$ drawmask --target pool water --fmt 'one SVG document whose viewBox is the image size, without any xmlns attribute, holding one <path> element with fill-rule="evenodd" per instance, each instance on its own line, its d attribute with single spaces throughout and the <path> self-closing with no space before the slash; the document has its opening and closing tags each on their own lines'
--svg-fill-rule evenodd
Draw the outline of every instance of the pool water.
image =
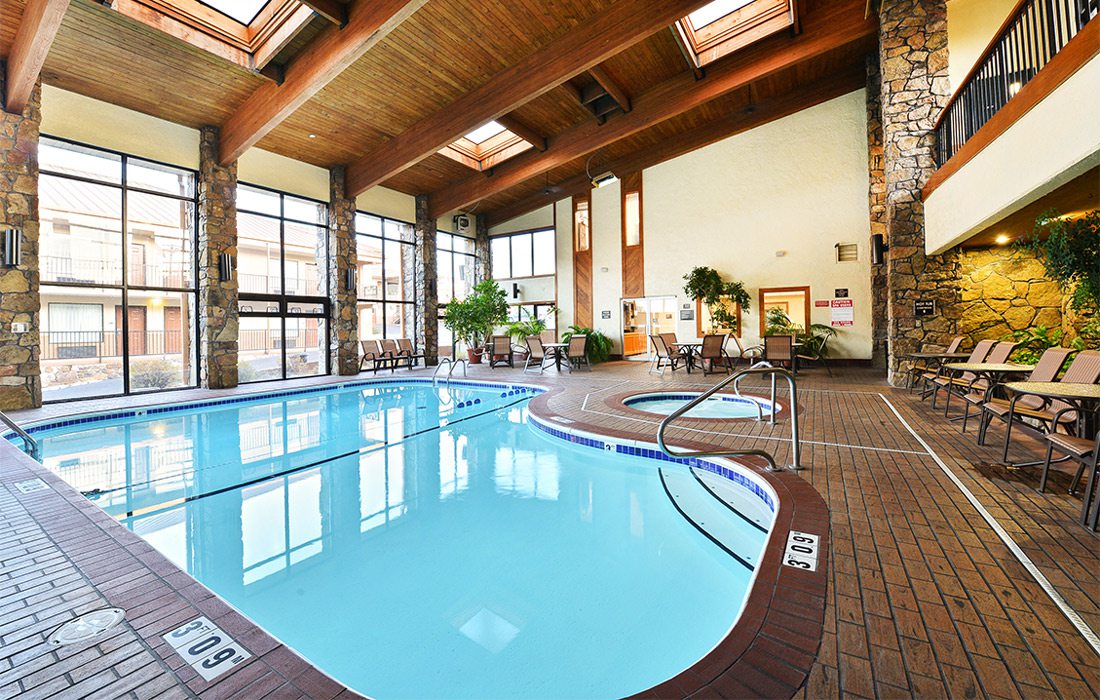
<svg viewBox="0 0 1100 700">
<path fill-rule="evenodd" d="M 771 406 L 769 400 L 738 396 L 715 396 L 707 399 L 683 415 L 686 417 L 723 419 L 740 418 L 759 418 L 762 410 L 765 417 L 770 416 Z M 649 394 L 626 398 L 624 404 L 638 410 L 661 415 L 669 415 L 696 398 L 698 394 Z M 777 413 L 783 409 L 777 403 L 776 408 Z"/>
<path fill-rule="evenodd" d="M 436 389 L 426 383 L 353 387 L 61 427 L 39 432 L 46 464 L 182 568 L 330 675 L 359 692 L 378 698 L 547 698 L 618 697 L 641 691 L 682 671 L 706 654 L 728 631 L 741 610 L 753 572 L 696 530 L 672 505 L 651 460 L 578 446 L 545 434 L 527 423 L 527 394 L 505 395 L 501 388 Z M 745 526 L 743 547 L 759 555 L 767 533 Z M 687 469 L 663 461 L 662 469 Z"/>
</svg>

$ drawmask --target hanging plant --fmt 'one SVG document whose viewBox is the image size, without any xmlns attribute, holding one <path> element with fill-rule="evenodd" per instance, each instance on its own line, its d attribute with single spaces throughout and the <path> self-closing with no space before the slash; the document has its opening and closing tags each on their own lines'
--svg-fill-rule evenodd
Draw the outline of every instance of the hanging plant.
<svg viewBox="0 0 1100 700">
<path fill-rule="evenodd" d="M 711 320 L 712 332 L 720 328 L 727 328 L 735 333 L 739 333 L 738 320 L 728 302 L 737 304 L 746 311 L 750 309 L 750 296 L 740 281 L 725 281 L 717 270 L 705 266 L 696 267 L 682 278 L 685 280 L 684 293 L 694 301 L 699 301 L 706 306 Z"/>
<path fill-rule="evenodd" d="M 1031 252 L 1040 260 L 1050 278 L 1059 284 L 1063 290 L 1071 295 L 1070 305 L 1075 311 L 1086 314 L 1095 313 L 1100 307 L 1100 210 L 1092 210 L 1080 217 L 1071 218 L 1058 216 L 1056 212 L 1048 212 L 1038 218 L 1033 233 L 1014 244 L 1017 248 Z"/>
</svg>

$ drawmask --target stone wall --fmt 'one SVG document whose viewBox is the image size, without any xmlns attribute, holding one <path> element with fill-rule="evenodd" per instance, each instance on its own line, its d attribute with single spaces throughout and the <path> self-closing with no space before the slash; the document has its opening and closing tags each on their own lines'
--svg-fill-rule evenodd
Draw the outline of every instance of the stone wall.
<svg viewBox="0 0 1100 700">
<path fill-rule="evenodd" d="M 887 269 L 889 371 L 891 382 L 903 365 L 902 356 L 926 346 L 944 346 L 956 334 L 959 314 L 958 265 L 955 253 L 926 257 L 924 212 L 920 189 L 935 170 L 933 122 L 946 104 L 950 92 L 947 70 L 946 0 L 882 0 L 879 8 L 880 34 L 881 108 L 886 206 L 885 221 L 888 246 Z M 914 309 L 914 300 L 935 300 L 938 314 L 917 318 Z"/>
<path fill-rule="evenodd" d="M 477 281 L 486 280 L 492 278 L 491 267 L 491 248 L 489 238 L 489 228 L 487 218 L 483 213 L 476 216 L 475 241 L 475 251 L 478 261 L 477 268 L 478 272 L 477 277 Z"/>
<path fill-rule="evenodd" d="M 39 364 L 40 356 L 40 309 L 38 252 L 39 230 L 38 207 L 38 155 L 41 87 L 37 85 L 22 115 L 0 111 L 0 232 L 10 227 L 20 228 L 22 232 L 22 249 L 20 266 L 14 268 L 0 267 L 0 411 L 41 406 L 42 394 Z M 0 100 L 6 93 L 4 80 L 5 65 L 0 61 Z M 27 332 L 17 334 L 12 332 L 12 323 L 26 324 Z"/>
<path fill-rule="evenodd" d="M 881 112 L 881 78 L 878 55 L 871 55 L 866 58 L 867 85 L 866 96 L 868 153 L 870 232 L 872 236 L 878 235 L 887 236 L 886 217 L 885 182 Z M 887 272 L 885 261 L 879 264 L 871 263 L 871 283 L 872 366 L 879 369 L 887 368 L 888 318 Z"/>
<path fill-rule="evenodd" d="M 416 276 L 417 298 L 423 322 L 417 324 L 417 348 L 425 354 L 425 366 L 438 365 L 438 304 L 437 281 L 437 231 L 436 220 L 431 217 L 429 211 L 429 200 L 427 195 L 418 195 L 415 200 L 415 236 L 417 256 L 416 260 L 417 270 Z"/>
<path fill-rule="evenodd" d="M 199 328 L 202 381 L 203 388 L 230 388 L 238 385 L 238 286 L 235 272 L 227 282 L 220 280 L 218 266 L 220 253 L 227 252 L 237 260 L 237 217 L 236 206 L 237 162 L 224 167 L 218 164 L 219 132 L 218 127 L 202 127 L 200 135 L 200 164 L 198 186 L 199 227 L 198 236 L 199 264 Z"/>
<path fill-rule="evenodd" d="M 1003 248 L 959 250 L 959 287 L 961 303 L 958 325 L 959 334 L 966 336 L 970 342 L 965 348 L 982 339 L 1000 339 L 1012 332 L 1042 326 L 1052 329 L 1061 328 L 1063 323 L 1063 295 L 1058 285 L 1047 278 L 1043 264 L 1030 253 Z"/>
<path fill-rule="evenodd" d="M 345 277 L 347 271 L 357 270 L 357 256 L 355 226 L 355 200 L 346 196 L 344 166 L 330 169 L 330 195 L 328 211 L 328 237 L 327 246 L 331 262 L 325 261 L 320 264 L 328 267 L 331 314 L 331 325 L 330 368 L 340 375 L 353 375 L 358 373 L 358 362 L 359 358 L 357 296 L 355 284 L 348 288 Z"/>
</svg>

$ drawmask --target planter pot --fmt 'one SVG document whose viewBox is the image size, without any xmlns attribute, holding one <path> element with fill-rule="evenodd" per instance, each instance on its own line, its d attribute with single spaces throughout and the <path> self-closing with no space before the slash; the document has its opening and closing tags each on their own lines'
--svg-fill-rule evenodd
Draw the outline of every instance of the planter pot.
<svg viewBox="0 0 1100 700">
<path fill-rule="evenodd" d="M 467 352 L 468 360 L 469 364 L 478 364 L 482 363 L 483 351 L 480 349 L 468 349 Z"/>
</svg>

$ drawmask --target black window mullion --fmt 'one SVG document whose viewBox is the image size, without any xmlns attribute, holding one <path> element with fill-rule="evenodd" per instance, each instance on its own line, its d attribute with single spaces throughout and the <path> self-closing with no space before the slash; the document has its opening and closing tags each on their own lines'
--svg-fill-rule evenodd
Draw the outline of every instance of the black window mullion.
<svg viewBox="0 0 1100 700">
<path fill-rule="evenodd" d="M 122 358 L 123 394 L 131 394 L 130 379 L 129 322 L 129 300 L 128 235 L 127 231 L 128 227 L 127 164 L 128 158 L 122 155 L 120 164 L 121 170 L 121 210 L 120 225 L 121 247 L 121 279 L 122 287 L 121 292 Z"/>
</svg>

